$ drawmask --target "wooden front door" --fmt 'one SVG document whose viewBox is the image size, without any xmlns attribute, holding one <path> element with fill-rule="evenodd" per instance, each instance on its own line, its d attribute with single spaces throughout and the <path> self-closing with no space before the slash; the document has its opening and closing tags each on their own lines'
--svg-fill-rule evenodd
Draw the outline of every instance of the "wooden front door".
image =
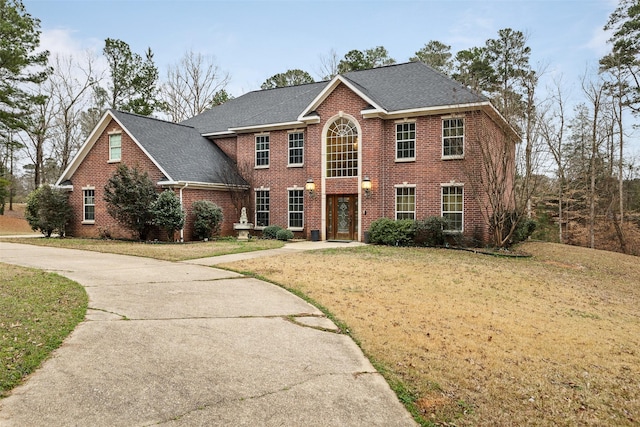
<svg viewBox="0 0 640 427">
<path fill-rule="evenodd" d="M 327 210 L 326 214 L 327 220 L 327 228 L 326 232 L 327 240 L 357 240 L 358 226 L 357 218 L 358 204 L 358 199 L 357 195 L 327 195 Z"/>
</svg>

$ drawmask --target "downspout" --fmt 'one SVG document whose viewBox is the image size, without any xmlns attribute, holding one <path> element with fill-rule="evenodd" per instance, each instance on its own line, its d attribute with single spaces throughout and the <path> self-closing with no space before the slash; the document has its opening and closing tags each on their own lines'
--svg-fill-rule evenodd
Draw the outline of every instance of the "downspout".
<svg viewBox="0 0 640 427">
<path fill-rule="evenodd" d="M 180 189 L 179 194 L 180 200 L 180 204 L 183 211 L 186 215 L 186 210 L 184 209 L 183 200 L 183 189 L 185 189 L 190 184 L 186 183 Z M 183 243 L 184 241 L 184 224 L 180 231 L 180 242 Z M 185 225 L 186 223 L 186 217 L 185 219 Z"/>
</svg>

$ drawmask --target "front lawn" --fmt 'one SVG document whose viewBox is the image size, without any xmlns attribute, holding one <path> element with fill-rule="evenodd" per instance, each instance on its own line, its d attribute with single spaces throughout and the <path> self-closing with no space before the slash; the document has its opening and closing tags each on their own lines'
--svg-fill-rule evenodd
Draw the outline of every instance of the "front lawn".
<svg viewBox="0 0 640 427">
<path fill-rule="evenodd" d="M 84 319 L 87 307 L 87 296 L 83 287 L 72 281 L 55 274 L 6 264 L 0 264 L 1 273 L 0 280 L 0 398 L 5 397 L 8 391 L 17 385 L 28 375 L 35 370 L 50 353 L 57 348 L 78 323 Z"/>
<path fill-rule="evenodd" d="M 640 273 L 637 257 L 570 246 L 546 243 L 528 243 L 520 249 L 535 255 L 531 258 L 503 258 L 452 250 L 369 246 L 350 249 L 334 249 L 236 262 L 223 266 L 238 271 L 251 272 L 309 297 L 324 307 L 348 328 L 350 333 L 385 376 L 414 413 L 419 414 L 424 425 L 453 423 L 457 426 L 538 425 L 635 425 L 640 421 Z"/>
<path fill-rule="evenodd" d="M 170 261 L 179 261 L 238 253 L 280 248 L 284 245 L 283 241 L 260 239 L 254 239 L 245 242 L 232 239 L 224 239 L 206 242 L 172 243 L 166 243 L 162 242 L 152 243 L 115 240 L 85 239 L 73 238 L 14 238 L 3 240 L 9 243 L 18 243 L 102 252 L 146 257 Z"/>
</svg>

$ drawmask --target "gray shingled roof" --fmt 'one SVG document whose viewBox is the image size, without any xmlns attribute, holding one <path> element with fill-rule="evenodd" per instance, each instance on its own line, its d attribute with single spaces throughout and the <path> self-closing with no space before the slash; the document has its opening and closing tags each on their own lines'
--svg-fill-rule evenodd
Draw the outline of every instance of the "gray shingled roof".
<svg viewBox="0 0 640 427">
<path fill-rule="evenodd" d="M 355 84 L 360 90 L 388 112 L 399 111 L 411 109 L 474 103 L 488 101 L 486 97 L 476 94 L 456 81 L 438 72 L 432 68 L 420 62 L 411 62 L 400 64 L 366 70 L 345 73 L 343 77 Z"/>
<path fill-rule="evenodd" d="M 218 146 L 202 136 L 199 131 L 192 127 L 115 110 L 110 111 L 160 166 L 165 170 L 168 175 L 167 179 L 178 181 L 246 185 L 245 181 L 238 175 L 232 162 Z M 228 171 L 233 171 L 231 177 Z"/>
<path fill-rule="evenodd" d="M 474 103 L 488 101 L 486 97 L 476 94 L 464 86 L 420 62 L 411 62 L 347 73 L 342 76 L 378 105 L 389 112 L 412 109 Z M 255 126 L 297 121 L 299 116 L 327 86 L 330 82 L 324 82 L 250 92 L 204 112 L 181 123 L 197 128 L 204 135 L 228 131 L 232 128 Z"/>
<path fill-rule="evenodd" d="M 202 134 L 224 132 L 231 128 L 263 125 L 296 121 L 298 116 L 326 86 L 329 82 L 321 82 L 288 87 L 250 92 L 239 97 L 228 101 L 181 123 L 199 129 Z"/>
</svg>

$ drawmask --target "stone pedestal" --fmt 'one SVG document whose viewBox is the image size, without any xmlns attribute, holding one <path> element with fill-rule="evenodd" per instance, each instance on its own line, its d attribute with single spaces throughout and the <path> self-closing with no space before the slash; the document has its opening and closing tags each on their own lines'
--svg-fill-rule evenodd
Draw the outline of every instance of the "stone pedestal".
<svg viewBox="0 0 640 427">
<path fill-rule="evenodd" d="M 240 223 L 234 223 L 233 228 L 238 231 L 238 241 L 245 241 L 249 240 L 249 231 L 253 228 L 253 224 L 247 221 L 246 209 L 244 206 L 241 210 Z"/>
<path fill-rule="evenodd" d="M 238 235 L 237 239 L 240 241 L 245 241 L 249 240 L 249 233 L 252 228 L 253 230 L 253 224 L 249 223 L 244 224 L 240 223 L 234 223 L 234 230 L 238 231 Z"/>
</svg>

